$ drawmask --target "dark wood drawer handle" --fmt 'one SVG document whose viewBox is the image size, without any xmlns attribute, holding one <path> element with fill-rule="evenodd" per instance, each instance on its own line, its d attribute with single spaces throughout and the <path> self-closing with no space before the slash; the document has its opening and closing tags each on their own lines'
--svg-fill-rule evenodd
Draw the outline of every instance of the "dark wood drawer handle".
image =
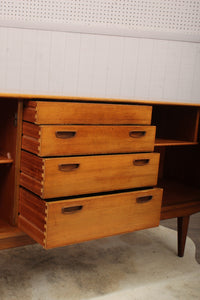
<svg viewBox="0 0 200 300">
<path fill-rule="evenodd" d="M 79 168 L 80 164 L 59 164 L 58 167 L 59 171 L 68 172 L 75 170 Z"/>
<path fill-rule="evenodd" d="M 133 163 L 135 166 L 143 166 L 148 164 L 150 160 L 151 159 L 137 159 L 139 160 L 134 160 Z"/>
<path fill-rule="evenodd" d="M 75 206 L 71 207 L 63 207 L 62 210 L 63 215 L 64 214 L 68 214 L 77 212 L 81 210 L 82 210 L 83 206 Z"/>
<path fill-rule="evenodd" d="M 140 204 L 150 202 L 148 201 L 152 200 L 153 196 L 142 196 L 144 197 L 140 197 L 136 198 L 136 202 Z"/>
<path fill-rule="evenodd" d="M 131 131 L 130 133 L 129 131 L 129 136 L 133 138 L 140 138 L 146 135 L 146 131 Z"/>
<path fill-rule="evenodd" d="M 75 131 L 56 131 L 55 134 L 57 138 L 63 139 L 67 139 L 75 137 L 76 133 Z"/>
</svg>

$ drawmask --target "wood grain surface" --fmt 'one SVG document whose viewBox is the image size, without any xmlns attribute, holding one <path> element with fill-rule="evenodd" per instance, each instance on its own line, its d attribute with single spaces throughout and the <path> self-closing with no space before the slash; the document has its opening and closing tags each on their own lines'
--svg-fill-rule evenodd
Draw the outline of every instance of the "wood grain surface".
<svg viewBox="0 0 200 300">
<path fill-rule="evenodd" d="M 43 157 L 48 156 L 80 155 L 91 154 L 121 153 L 146 152 L 152 152 L 154 148 L 155 132 L 155 126 L 113 126 L 75 125 L 45 125 L 41 126 L 26 122 L 23 122 L 23 127 L 22 148 Z"/>
<path fill-rule="evenodd" d="M 45 214 L 39 209 L 43 200 L 27 191 L 21 189 L 20 203 L 21 211 L 19 219 L 19 226 L 33 238 L 41 244 L 47 249 L 99 238 L 116 234 L 120 234 L 133 231 L 151 227 L 158 226 L 160 218 L 160 213 L 162 194 L 162 189 L 153 189 L 99 196 L 49 202 L 44 202 L 46 206 Z M 39 218 L 45 220 L 45 225 L 43 230 L 36 220 Z M 30 207 L 29 214 L 24 215 L 23 206 Z M 42 231 L 44 235 L 44 241 L 42 238 Z M 32 220 L 28 215 L 33 215 Z M 31 208 L 34 204 L 34 209 Z"/>
<path fill-rule="evenodd" d="M 157 184 L 157 180 L 159 161 L 159 153 L 146 153 L 111 155 L 81 156 L 73 157 L 45 158 L 41 158 L 29 153 L 22 151 L 21 166 L 21 185 L 23 186 L 45 199 L 50 198 L 93 193 L 141 187 L 150 186 L 154 186 Z"/>
<path fill-rule="evenodd" d="M 152 107 L 143 105 L 116 104 L 106 103 L 95 103 L 73 102 L 60 102 L 28 101 L 25 105 L 24 109 L 24 113 L 23 120 L 31 122 L 38 124 L 105 124 L 127 124 L 150 125 L 151 121 Z"/>
</svg>

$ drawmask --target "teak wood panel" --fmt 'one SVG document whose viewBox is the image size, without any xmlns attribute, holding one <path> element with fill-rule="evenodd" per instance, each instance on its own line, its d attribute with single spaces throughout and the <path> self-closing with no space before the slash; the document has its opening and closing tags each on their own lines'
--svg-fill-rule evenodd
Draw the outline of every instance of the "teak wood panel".
<svg viewBox="0 0 200 300">
<path fill-rule="evenodd" d="M 141 153 L 135 154 L 113 155 L 80 156 L 74 157 L 46 158 L 41 158 L 29 153 L 22 151 L 21 162 L 21 176 L 20 181 L 21 185 L 45 199 L 50 198 L 93 193 L 124 189 L 135 188 L 139 187 L 152 186 L 156 185 L 158 172 L 159 158 L 159 153 Z"/>
<path fill-rule="evenodd" d="M 81 126 L 73 125 L 37 125 L 23 121 L 23 127 L 22 148 L 28 151 L 43 157 L 48 156 L 77 155 L 91 154 L 116 153 L 145 152 L 150 152 L 154 150 L 155 132 L 155 126 L 107 126 L 79 125 Z"/>
<path fill-rule="evenodd" d="M 21 188 L 20 199 L 20 206 L 19 227 L 34 239 L 41 244 L 47 249 L 104 237 L 157 226 L 159 225 L 162 196 L 162 189 L 155 189 L 137 191 L 99 196 L 81 198 L 70 200 L 65 200 L 50 202 L 45 202 L 38 197 Z"/>
<path fill-rule="evenodd" d="M 127 124 L 146 125 L 150 125 L 151 121 L 152 107 L 150 106 L 137 105 L 101 103 L 94 103 L 60 102 L 29 101 L 25 103 L 23 120 L 38 124 L 96 124 Z"/>
</svg>

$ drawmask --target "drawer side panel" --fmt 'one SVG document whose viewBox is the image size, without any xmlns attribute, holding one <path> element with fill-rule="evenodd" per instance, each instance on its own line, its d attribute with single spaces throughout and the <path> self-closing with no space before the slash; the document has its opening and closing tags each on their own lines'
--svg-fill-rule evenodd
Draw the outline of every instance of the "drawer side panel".
<svg viewBox="0 0 200 300">
<path fill-rule="evenodd" d="M 44 182 L 43 184 L 44 176 L 44 164 L 42 159 L 41 158 L 27 152 L 23 151 L 21 151 L 21 163 L 20 170 L 21 170 L 20 177 L 20 185 L 30 190 L 40 196 L 42 195 Z"/>
<path fill-rule="evenodd" d="M 43 184 L 41 182 L 30 176 L 21 172 L 20 177 L 20 185 L 30 190 L 34 193 L 40 196 L 42 196 L 43 190 Z"/>
<path fill-rule="evenodd" d="M 34 177 L 36 180 L 41 181 L 43 180 L 44 174 L 44 163 L 43 159 L 39 157 L 24 151 L 21 151 L 21 170 L 22 172 L 27 174 L 30 176 Z"/>
<path fill-rule="evenodd" d="M 19 206 L 19 210 L 18 227 L 36 241 L 42 245 L 44 245 L 44 242 L 46 230 L 46 203 L 44 202 L 38 197 L 28 191 L 23 189 L 24 188 L 20 188 Z"/>
<path fill-rule="evenodd" d="M 28 121 L 33 123 L 37 122 L 37 102 L 35 101 L 27 101 L 25 102 L 24 102 L 23 119 L 23 120 Z"/>
</svg>

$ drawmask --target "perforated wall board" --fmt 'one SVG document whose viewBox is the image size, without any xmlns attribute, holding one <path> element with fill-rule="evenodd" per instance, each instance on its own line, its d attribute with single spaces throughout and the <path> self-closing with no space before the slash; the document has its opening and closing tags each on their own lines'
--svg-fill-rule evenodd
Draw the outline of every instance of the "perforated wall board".
<svg viewBox="0 0 200 300">
<path fill-rule="evenodd" d="M 47 30 L 102 34 L 163 39 L 191 41 L 200 41 L 200 0 L 104 0 L 19 0 L 0 0 L 0 26 L 6 26 Z"/>
</svg>

